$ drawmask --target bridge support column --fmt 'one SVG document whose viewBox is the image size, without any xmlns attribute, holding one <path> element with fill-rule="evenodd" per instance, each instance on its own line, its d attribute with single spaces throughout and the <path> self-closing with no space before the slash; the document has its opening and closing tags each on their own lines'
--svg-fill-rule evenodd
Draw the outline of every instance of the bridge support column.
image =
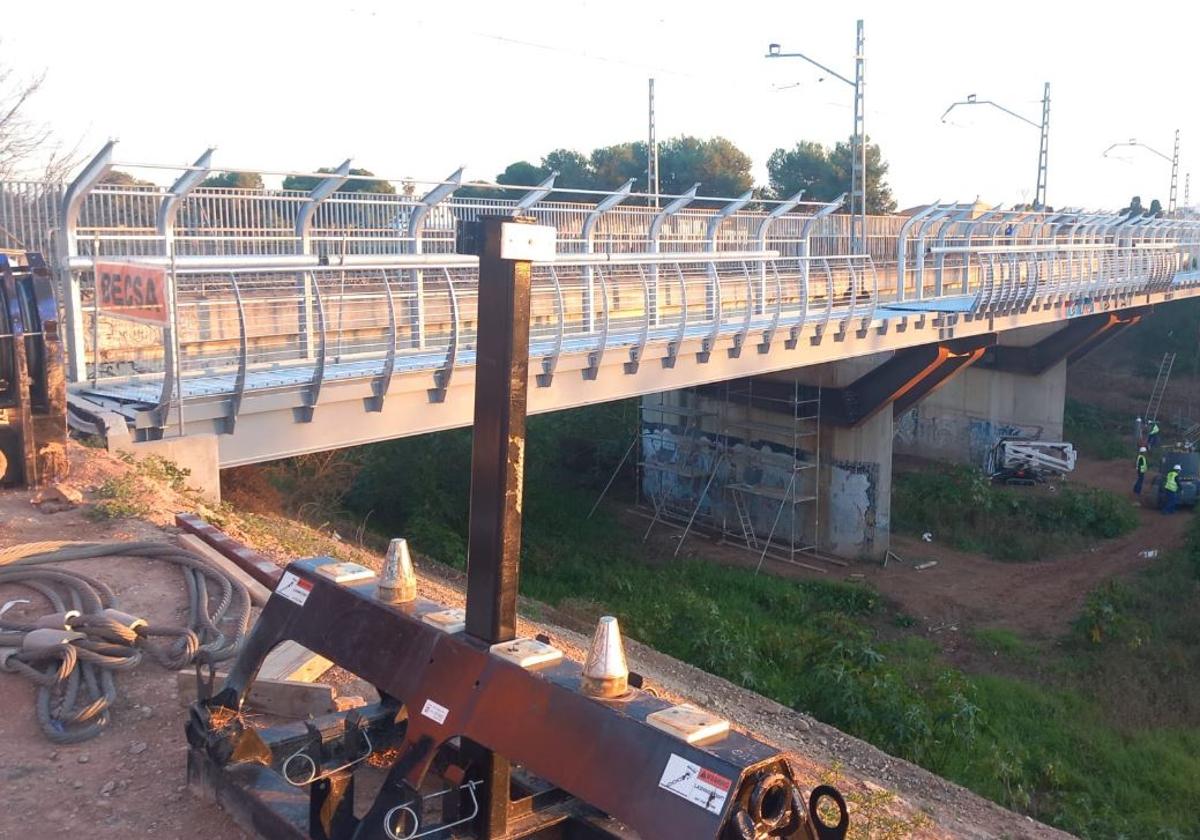
<svg viewBox="0 0 1200 840">
<path fill-rule="evenodd" d="M 1058 325 L 1009 331 L 1002 334 L 994 351 L 895 418 L 895 452 L 984 467 L 994 446 L 1003 437 L 1062 440 L 1066 389 L 1067 360 L 1073 351 L 1064 345 L 1056 356 L 1044 351 L 1053 344 L 1063 344 Z"/>
<path fill-rule="evenodd" d="M 890 522 L 893 440 L 892 411 L 884 409 L 874 413 L 852 426 L 840 425 L 822 416 L 819 429 L 818 512 L 818 548 L 821 552 L 848 558 L 881 559 L 890 546 Z M 889 355 L 880 355 L 842 361 L 794 371 L 803 383 L 821 387 L 823 400 L 826 389 L 843 389 L 878 367 Z"/>
</svg>

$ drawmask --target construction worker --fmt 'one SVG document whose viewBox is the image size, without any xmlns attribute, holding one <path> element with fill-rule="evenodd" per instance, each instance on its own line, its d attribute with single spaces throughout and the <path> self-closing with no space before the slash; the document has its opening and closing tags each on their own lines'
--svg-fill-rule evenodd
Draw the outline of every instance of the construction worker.
<svg viewBox="0 0 1200 840">
<path fill-rule="evenodd" d="M 1139 448 L 1135 463 L 1136 469 L 1136 481 L 1132 491 L 1140 497 L 1146 472 L 1147 472 L 1148 464 L 1146 456 L 1147 448 L 1143 446 Z"/>
<path fill-rule="evenodd" d="M 1177 503 L 1179 486 L 1177 480 L 1182 468 L 1179 464 L 1175 464 L 1167 473 L 1163 482 L 1162 489 L 1165 496 L 1162 508 L 1163 514 L 1171 514 L 1175 512 Z"/>
<path fill-rule="evenodd" d="M 1149 449 L 1155 449 L 1160 431 L 1159 426 L 1156 420 L 1151 420 L 1149 425 L 1148 442 Z"/>
</svg>

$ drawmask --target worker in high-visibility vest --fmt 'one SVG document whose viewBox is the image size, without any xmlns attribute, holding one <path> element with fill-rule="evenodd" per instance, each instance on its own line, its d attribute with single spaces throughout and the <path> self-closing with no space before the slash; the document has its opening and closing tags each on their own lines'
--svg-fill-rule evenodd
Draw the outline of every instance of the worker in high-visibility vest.
<svg viewBox="0 0 1200 840">
<path fill-rule="evenodd" d="M 1151 420 L 1148 435 L 1148 445 L 1150 449 L 1154 449 L 1157 443 L 1160 430 L 1159 426 L 1156 420 Z"/>
<path fill-rule="evenodd" d="M 1179 464 L 1175 464 L 1167 473 L 1164 479 L 1162 487 L 1164 495 L 1164 502 L 1162 508 L 1163 514 L 1171 514 L 1175 512 L 1178 499 L 1178 478 L 1182 468 Z"/>
<path fill-rule="evenodd" d="M 1133 492 L 1137 495 L 1141 495 L 1144 480 L 1148 465 L 1146 456 L 1147 448 L 1143 446 L 1139 448 L 1135 463 L 1136 469 L 1136 481 L 1133 488 Z"/>
</svg>

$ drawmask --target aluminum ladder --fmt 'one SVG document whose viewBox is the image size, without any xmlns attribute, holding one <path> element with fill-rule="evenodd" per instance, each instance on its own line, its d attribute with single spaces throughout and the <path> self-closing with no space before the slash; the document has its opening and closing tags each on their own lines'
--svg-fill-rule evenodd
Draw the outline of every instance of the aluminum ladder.
<svg viewBox="0 0 1200 840">
<path fill-rule="evenodd" d="M 1166 389 L 1176 356 L 1176 353 L 1164 353 L 1155 383 L 1149 399 L 1144 417 L 1147 424 L 1153 423 L 1156 419 Z"/>
<path fill-rule="evenodd" d="M 735 509 L 746 545 L 750 548 L 757 549 L 759 545 L 751 517 L 746 507 L 746 502 L 740 489 L 734 487 L 730 488 Z"/>
</svg>

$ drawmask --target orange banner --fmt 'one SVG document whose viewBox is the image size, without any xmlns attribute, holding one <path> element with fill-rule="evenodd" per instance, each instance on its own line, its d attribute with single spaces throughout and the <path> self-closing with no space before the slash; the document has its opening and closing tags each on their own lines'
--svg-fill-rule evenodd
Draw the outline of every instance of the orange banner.
<svg viewBox="0 0 1200 840">
<path fill-rule="evenodd" d="M 100 312 L 113 317 L 166 327 L 170 323 L 166 290 L 166 271 L 164 267 L 99 261 L 95 265 L 95 271 L 98 306 Z"/>
</svg>

